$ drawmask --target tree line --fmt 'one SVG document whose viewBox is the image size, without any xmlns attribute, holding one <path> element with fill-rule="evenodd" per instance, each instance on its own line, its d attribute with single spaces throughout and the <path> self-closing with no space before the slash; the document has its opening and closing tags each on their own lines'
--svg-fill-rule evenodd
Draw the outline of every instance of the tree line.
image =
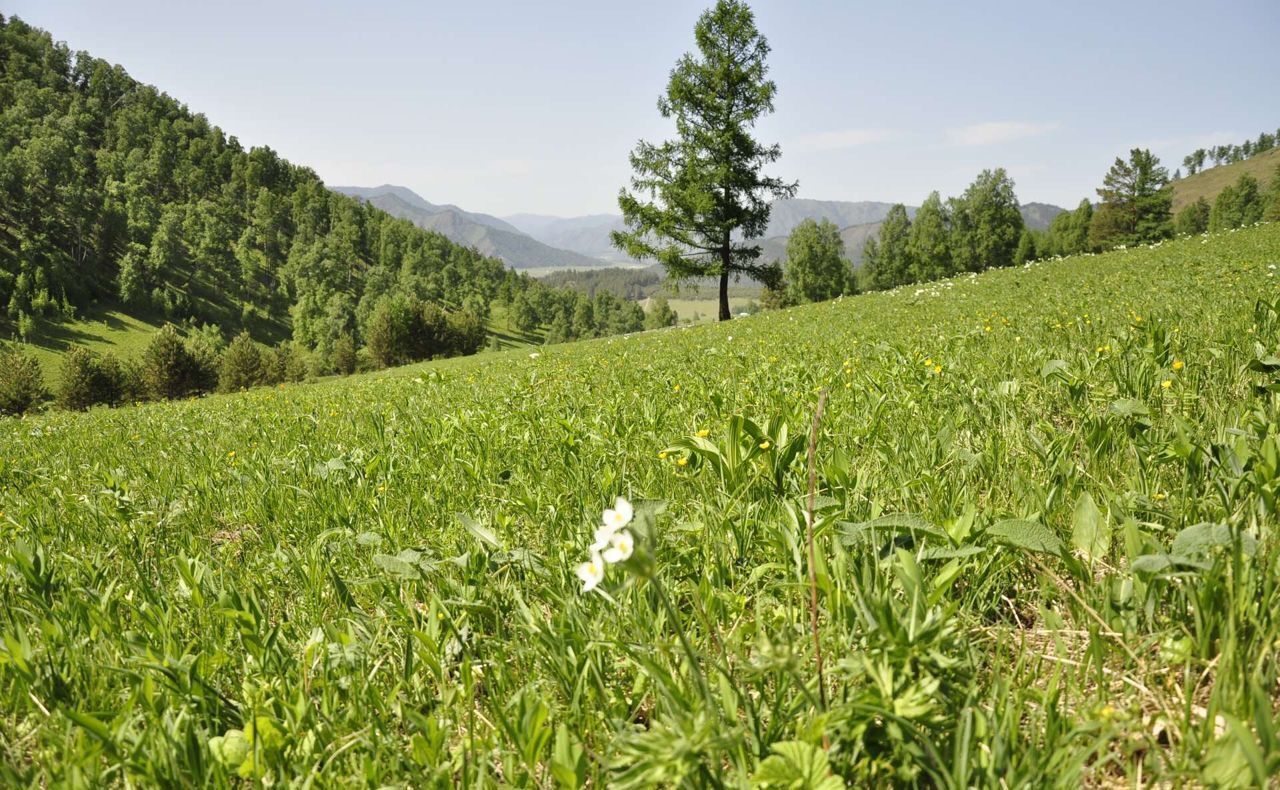
<svg viewBox="0 0 1280 790">
<path fill-rule="evenodd" d="M 1238 162 L 1273 149 L 1280 140 L 1280 127 L 1273 133 L 1261 132 L 1256 139 L 1246 140 L 1241 143 L 1218 145 L 1207 148 L 1199 148 L 1182 159 L 1182 165 L 1186 170 L 1188 175 L 1194 175 L 1204 169 L 1207 162 L 1212 162 L 1213 166 Z M 1175 172 L 1175 179 L 1181 174 Z"/>
<path fill-rule="evenodd" d="M 1131 149 L 1128 159 L 1117 158 L 1097 191 L 1099 202 L 1083 199 L 1075 210 L 1060 213 L 1045 231 L 1024 227 L 1012 181 L 1002 169 L 983 172 L 960 197 L 942 201 L 937 191 L 931 194 L 911 218 L 903 204 L 892 206 L 875 236 L 863 248 L 863 268 L 855 274 L 847 260 L 838 228 L 832 222 L 805 220 L 789 237 L 782 287 L 767 291 L 762 303 L 769 307 L 824 300 L 864 290 L 880 290 L 1049 257 L 1080 254 L 1160 241 L 1173 236 L 1239 228 L 1261 221 L 1280 221 L 1280 165 L 1265 192 L 1253 176 L 1246 174 L 1220 192 L 1212 204 L 1202 197 L 1173 216 L 1171 179 L 1156 157 L 1146 149 Z"/>
</svg>

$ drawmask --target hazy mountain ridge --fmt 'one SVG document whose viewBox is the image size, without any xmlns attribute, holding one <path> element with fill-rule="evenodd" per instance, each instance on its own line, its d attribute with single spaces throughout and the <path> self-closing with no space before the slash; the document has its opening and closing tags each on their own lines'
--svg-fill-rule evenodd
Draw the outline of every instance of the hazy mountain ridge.
<svg viewBox="0 0 1280 790">
<path fill-rule="evenodd" d="M 465 211 L 456 206 L 432 204 L 405 187 L 386 185 L 372 188 L 356 187 L 331 187 L 335 191 L 358 198 L 394 216 L 409 220 L 419 227 L 440 233 L 452 241 L 475 249 L 485 255 L 498 258 L 511 267 L 517 269 L 550 268 L 596 268 L 606 265 L 604 261 L 569 250 L 556 248 L 535 239 L 504 220 L 484 214 Z"/>
<path fill-rule="evenodd" d="M 453 204 L 434 205 L 406 187 L 388 184 L 375 187 L 335 186 L 329 187 L 334 191 L 367 200 L 383 195 L 394 195 L 408 205 L 423 212 L 433 214 L 452 212 L 472 222 L 508 232 L 517 233 L 523 232 L 500 218 L 487 214 L 467 211 Z"/>
<path fill-rule="evenodd" d="M 807 219 L 828 220 L 837 225 L 846 241 L 846 253 L 856 266 L 860 261 L 862 246 L 875 232 L 893 204 L 880 201 L 834 201 L 803 199 L 775 201 L 763 244 L 765 261 L 785 259 L 786 238 L 796 226 Z M 613 213 L 566 218 L 529 214 L 509 215 L 503 219 L 532 237 L 549 245 L 607 261 L 620 262 L 632 260 L 612 246 L 609 233 L 624 227 L 622 217 Z M 1020 208 L 1028 228 L 1046 230 L 1054 216 L 1062 212 L 1062 208 L 1047 203 L 1029 202 Z M 908 215 L 913 217 L 917 207 L 907 206 Z"/>
</svg>

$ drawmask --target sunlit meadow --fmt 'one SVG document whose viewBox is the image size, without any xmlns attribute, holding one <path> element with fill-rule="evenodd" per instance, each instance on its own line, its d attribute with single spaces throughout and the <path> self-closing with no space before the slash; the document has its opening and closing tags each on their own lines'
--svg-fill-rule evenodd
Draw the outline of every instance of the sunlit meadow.
<svg viewBox="0 0 1280 790">
<path fill-rule="evenodd" d="M 1275 534 L 1280 472 L 1280 225 L 1048 262 L 702 326 L 435 363 L 325 383 L 0 423 L 0 782 L 18 785 L 407 785 L 836 787 L 851 784 L 999 785 L 1260 784 L 1280 767 L 1277 734 L 1280 557 Z M 806 545 L 809 435 L 822 390 L 829 393 L 815 442 L 814 563 Z M 816 588 L 817 650 L 809 606 Z"/>
</svg>

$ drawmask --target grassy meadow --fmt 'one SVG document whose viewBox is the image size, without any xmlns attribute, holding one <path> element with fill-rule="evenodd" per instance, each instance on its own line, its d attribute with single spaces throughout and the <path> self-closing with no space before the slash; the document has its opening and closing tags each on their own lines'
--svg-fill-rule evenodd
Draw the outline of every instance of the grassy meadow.
<svg viewBox="0 0 1280 790">
<path fill-rule="evenodd" d="M 1259 183 L 1261 192 L 1268 189 L 1280 163 L 1280 149 L 1273 149 L 1238 162 L 1211 167 L 1194 175 L 1184 177 L 1172 183 L 1173 194 L 1172 207 L 1173 214 L 1202 197 L 1212 205 L 1218 194 L 1228 187 L 1233 185 L 1245 174 L 1252 175 Z"/>
<path fill-rule="evenodd" d="M 1280 483 L 1280 224 L 1143 248 L 1046 262 L 708 325 L 550 347 L 523 348 L 337 380 L 185 401 L 0 422 L 0 784 L 29 786 L 438 786 L 963 786 L 1258 785 L 1279 770 L 1280 570 L 1276 512 Z M 586 595 L 575 571 L 616 496 L 633 501 L 635 552 Z M 822 390 L 830 393 L 817 431 L 813 550 L 806 541 L 809 435 Z"/>
</svg>

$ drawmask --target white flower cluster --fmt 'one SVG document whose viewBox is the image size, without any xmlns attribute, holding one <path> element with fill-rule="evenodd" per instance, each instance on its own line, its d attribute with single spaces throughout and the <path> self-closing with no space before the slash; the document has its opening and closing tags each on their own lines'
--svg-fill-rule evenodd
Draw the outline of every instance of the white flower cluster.
<svg viewBox="0 0 1280 790">
<path fill-rule="evenodd" d="M 623 497 L 617 497 L 614 508 L 605 510 L 603 514 L 603 525 L 597 529 L 594 535 L 594 541 L 590 547 L 591 558 L 577 567 L 576 574 L 583 583 L 583 593 L 590 592 L 604 579 L 607 564 L 620 563 L 630 558 L 634 550 L 634 538 L 625 528 L 631 521 L 634 513 L 632 504 Z"/>
</svg>

